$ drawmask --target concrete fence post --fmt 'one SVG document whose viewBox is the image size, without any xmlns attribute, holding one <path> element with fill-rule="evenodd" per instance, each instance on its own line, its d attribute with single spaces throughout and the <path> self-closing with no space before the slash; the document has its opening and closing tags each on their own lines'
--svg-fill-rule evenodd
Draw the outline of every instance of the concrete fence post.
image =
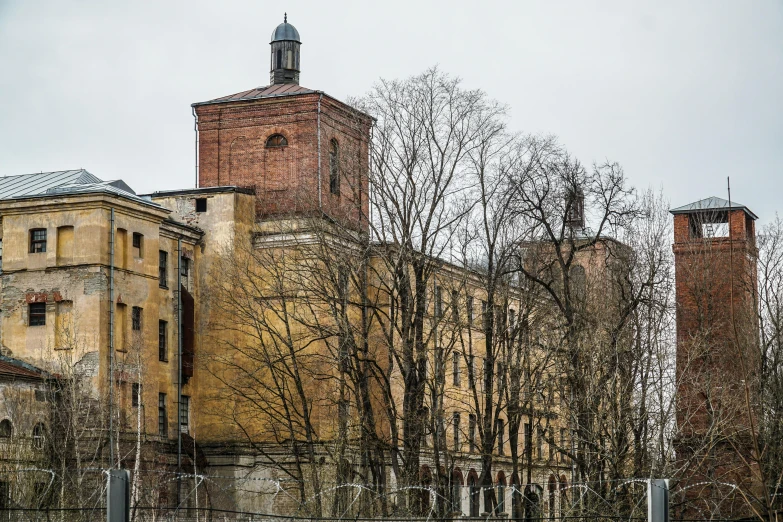
<svg viewBox="0 0 783 522">
<path fill-rule="evenodd" d="M 649 479 L 648 484 L 648 493 L 647 497 L 648 509 L 648 522 L 669 522 L 669 483 L 668 479 Z"/>
<path fill-rule="evenodd" d="M 107 515 L 107 522 L 129 522 L 130 494 L 130 479 L 128 470 L 113 469 L 109 471 L 107 482 L 107 492 L 106 501 Z"/>
</svg>

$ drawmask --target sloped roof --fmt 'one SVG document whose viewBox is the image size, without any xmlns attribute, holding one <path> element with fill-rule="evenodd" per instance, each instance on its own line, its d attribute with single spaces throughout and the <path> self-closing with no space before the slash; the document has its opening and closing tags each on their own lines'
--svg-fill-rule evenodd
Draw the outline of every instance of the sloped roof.
<svg viewBox="0 0 783 522">
<path fill-rule="evenodd" d="M 37 173 L 0 177 L 0 200 L 6 200 L 33 197 L 41 197 L 59 195 L 95 193 L 106 193 L 124 197 L 142 203 L 160 208 L 157 203 L 153 203 L 150 199 L 137 196 L 133 190 L 122 180 L 104 181 L 83 169 Z"/>
<path fill-rule="evenodd" d="M 315 93 L 321 92 L 295 84 L 277 84 L 252 89 L 238 93 L 202 102 L 193 103 L 192 106 L 197 106 L 240 101 L 246 101 L 266 98 L 288 96 Z"/>
<path fill-rule="evenodd" d="M 670 210 L 670 213 L 675 214 L 695 213 L 712 210 L 743 210 L 754 220 L 759 218 L 746 206 L 737 202 L 733 202 L 717 197 L 713 196 Z"/>
<path fill-rule="evenodd" d="M 43 379 L 49 375 L 44 371 L 23 361 L 6 356 L 0 355 L 0 378 L 5 377 L 29 379 Z"/>
<path fill-rule="evenodd" d="M 70 184 L 101 183 L 100 179 L 83 169 L 16 175 L 0 177 L 0 199 L 9 199 L 20 197 L 44 194 L 48 189 Z"/>
</svg>

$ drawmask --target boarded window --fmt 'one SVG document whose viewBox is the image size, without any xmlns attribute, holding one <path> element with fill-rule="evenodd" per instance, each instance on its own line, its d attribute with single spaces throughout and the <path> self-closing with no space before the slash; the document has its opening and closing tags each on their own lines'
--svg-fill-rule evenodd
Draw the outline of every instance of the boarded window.
<svg viewBox="0 0 783 522">
<path fill-rule="evenodd" d="M 55 329 L 55 349 L 66 349 L 71 347 L 71 341 L 73 336 L 72 327 L 72 313 L 73 305 L 72 301 L 61 301 L 56 304 Z"/>
<path fill-rule="evenodd" d="M 127 322 L 127 306 L 122 303 L 117 303 L 115 309 L 115 314 L 114 321 L 115 325 L 114 344 L 116 350 L 123 352 L 127 350 L 126 342 Z"/>
<path fill-rule="evenodd" d="M 117 229 L 115 236 L 115 248 L 114 263 L 116 267 L 124 269 L 127 268 L 127 231 L 124 229 Z"/>
<path fill-rule="evenodd" d="M 42 253 L 46 252 L 47 240 L 47 229 L 31 229 L 30 232 L 30 246 L 29 253 Z"/>
<path fill-rule="evenodd" d="M 64 226 L 57 229 L 57 242 L 56 261 L 58 265 L 63 265 L 73 263 L 74 247 L 74 226 Z"/>
<path fill-rule="evenodd" d="M 29 306 L 29 326 L 42 326 L 46 325 L 46 303 L 31 303 Z"/>
</svg>

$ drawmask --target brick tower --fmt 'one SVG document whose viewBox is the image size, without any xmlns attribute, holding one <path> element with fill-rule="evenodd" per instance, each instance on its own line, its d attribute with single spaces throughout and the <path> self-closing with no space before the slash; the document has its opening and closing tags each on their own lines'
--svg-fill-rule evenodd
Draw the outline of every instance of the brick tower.
<svg viewBox="0 0 783 522">
<path fill-rule="evenodd" d="M 677 388 L 676 402 L 677 432 L 675 448 L 683 475 L 681 485 L 687 486 L 685 509 L 711 513 L 715 516 L 742 516 L 748 511 L 738 492 L 722 484 L 734 484 L 746 489 L 753 488 L 752 439 L 751 427 L 755 425 L 754 400 L 757 363 L 756 276 L 755 215 L 743 205 L 712 197 L 673 210 L 676 289 L 677 350 L 676 366 Z"/>
<path fill-rule="evenodd" d="M 298 32 L 286 19 L 271 34 L 270 85 L 207 101 L 193 104 L 197 123 L 199 164 L 198 177 L 200 187 L 235 185 L 254 189 L 257 197 L 257 214 L 259 218 L 302 216 L 326 216 L 360 230 L 367 228 L 368 204 L 368 160 L 371 117 L 320 91 L 299 86 L 301 41 Z"/>
</svg>

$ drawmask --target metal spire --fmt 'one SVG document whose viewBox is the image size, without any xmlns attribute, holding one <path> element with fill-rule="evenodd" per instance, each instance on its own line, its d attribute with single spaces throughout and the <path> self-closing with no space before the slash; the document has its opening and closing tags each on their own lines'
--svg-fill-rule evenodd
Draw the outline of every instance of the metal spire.
<svg viewBox="0 0 783 522">
<path fill-rule="evenodd" d="M 284 23 L 287 23 L 287 12 L 285 12 L 284 15 Z"/>
</svg>

